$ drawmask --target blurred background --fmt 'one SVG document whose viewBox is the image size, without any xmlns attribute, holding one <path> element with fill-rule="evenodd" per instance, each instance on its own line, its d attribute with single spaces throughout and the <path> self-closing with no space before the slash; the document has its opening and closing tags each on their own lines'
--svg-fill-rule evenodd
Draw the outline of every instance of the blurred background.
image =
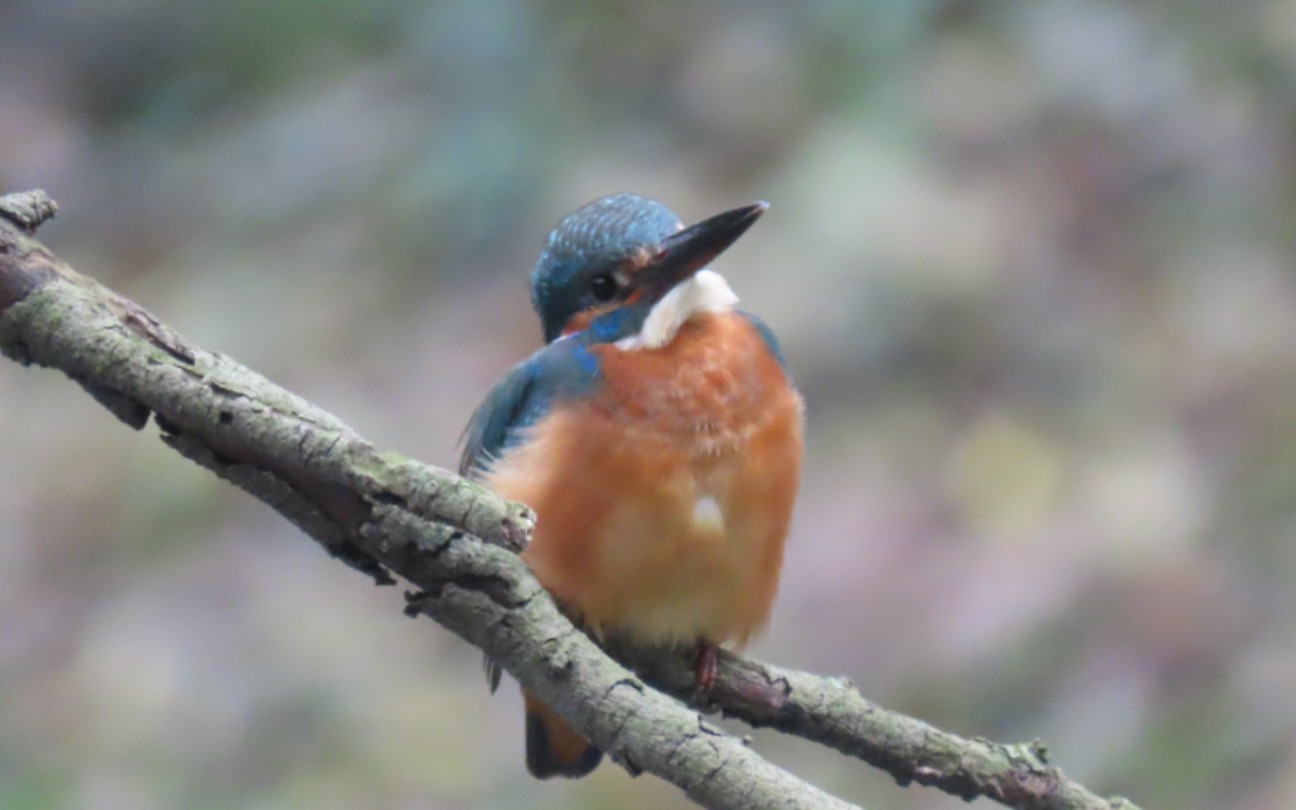
<svg viewBox="0 0 1296 810">
<path fill-rule="evenodd" d="M 544 235 L 561 216 L 591 198 L 627 189 L 664 200 L 688 222 L 758 198 L 773 209 L 719 264 L 747 305 L 776 328 L 809 406 L 804 482 L 772 627 L 750 652 L 787 666 L 851 677 L 868 697 L 962 734 L 1048 742 L 1056 762 L 1096 791 L 1127 794 L 1149 808 L 1296 807 L 1296 227 L 1296 2 L 733 2 L 687 3 L 359 0 L 256 2 L 9 0 L 0 6 L 0 189 L 46 188 L 63 206 L 41 237 L 72 265 L 133 297 L 199 345 L 231 355 L 340 416 L 379 446 L 452 467 L 459 430 L 492 382 L 539 343 L 526 281 Z M 606 766 L 580 783 L 534 783 L 523 769 L 521 704 L 511 685 L 488 697 L 475 651 L 432 623 L 404 620 L 399 589 L 375 589 L 253 500 L 122 425 L 61 376 L 0 362 L 0 808 L 669 808 L 689 806 L 671 785 Z M 926 789 L 903 790 L 856 760 L 775 734 L 754 734 L 760 753 L 869 810 L 964 807 L 961 801 Z"/>
</svg>

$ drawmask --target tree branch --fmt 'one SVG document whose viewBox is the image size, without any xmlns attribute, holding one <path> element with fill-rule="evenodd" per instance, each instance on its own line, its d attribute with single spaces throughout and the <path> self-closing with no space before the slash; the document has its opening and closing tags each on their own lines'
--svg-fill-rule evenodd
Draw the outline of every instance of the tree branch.
<svg viewBox="0 0 1296 810">
<path fill-rule="evenodd" d="M 339 420 L 224 356 L 193 346 L 132 301 L 77 273 L 30 236 L 57 208 L 42 193 L 0 197 L 0 351 L 19 362 L 61 369 L 128 425 L 141 430 L 152 415 L 168 446 L 269 504 L 338 558 L 386 585 L 398 575 L 418 589 L 407 595 L 407 613 L 426 614 L 489 655 L 632 773 L 650 771 L 681 787 L 689 797 L 708 808 L 848 808 L 846 804 L 767 762 L 739 740 L 657 691 L 603 652 L 559 612 L 516 554 L 528 538 L 534 515 L 470 481 L 393 453 L 380 453 Z M 714 707 L 756 726 L 767 726 L 815 740 L 884 769 L 900 781 L 932 785 L 966 799 L 985 796 L 1017 808 L 1136 808 L 1126 800 L 1098 798 L 1048 764 L 1042 744 L 1005 745 L 958 737 L 869 703 L 845 681 L 792 672 L 725 653 L 713 695 Z M 616 649 L 652 683 L 686 699 L 691 698 L 692 668 L 681 652 Z"/>
<path fill-rule="evenodd" d="M 934 787 L 969 801 L 983 796 L 1020 810 L 1139 810 L 1127 799 L 1099 797 L 1049 764 L 1047 748 L 1040 742 L 1002 744 L 979 738 L 967 739 L 868 701 L 844 678 L 831 678 L 779 668 L 721 650 L 717 680 L 709 707 L 756 727 L 769 727 L 819 743 L 858 758 L 892 775 L 902 787 L 915 783 Z M 688 661 L 659 651 L 616 645 L 611 649 L 615 657 L 629 665 L 656 687 L 694 705 L 693 669 Z"/>
</svg>

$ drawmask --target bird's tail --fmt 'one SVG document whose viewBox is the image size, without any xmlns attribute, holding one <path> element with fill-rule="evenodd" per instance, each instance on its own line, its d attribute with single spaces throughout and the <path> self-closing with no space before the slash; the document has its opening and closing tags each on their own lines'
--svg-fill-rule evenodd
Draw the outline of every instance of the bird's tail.
<svg viewBox="0 0 1296 810">
<path fill-rule="evenodd" d="M 574 778 L 588 775 L 602 760 L 602 752 L 585 738 L 565 723 L 558 714 L 524 688 L 523 692 L 526 714 L 526 761 L 528 770 L 535 777 L 545 779 L 555 776 Z"/>
</svg>

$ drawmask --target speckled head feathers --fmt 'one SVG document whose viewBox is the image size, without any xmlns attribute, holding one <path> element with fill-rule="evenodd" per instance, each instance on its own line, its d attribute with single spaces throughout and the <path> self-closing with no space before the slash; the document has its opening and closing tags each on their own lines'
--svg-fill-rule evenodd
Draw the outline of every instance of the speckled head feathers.
<svg viewBox="0 0 1296 810">
<path fill-rule="evenodd" d="M 620 193 L 601 198 L 589 203 L 565 217 L 549 235 L 531 277 L 532 302 L 542 322 L 546 343 L 559 337 L 571 316 L 595 304 L 590 295 L 590 281 L 595 276 L 612 270 L 641 251 L 654 248 L 682 227 L 682 221 L 661 203 L 629 193 Z"/>
</svg>

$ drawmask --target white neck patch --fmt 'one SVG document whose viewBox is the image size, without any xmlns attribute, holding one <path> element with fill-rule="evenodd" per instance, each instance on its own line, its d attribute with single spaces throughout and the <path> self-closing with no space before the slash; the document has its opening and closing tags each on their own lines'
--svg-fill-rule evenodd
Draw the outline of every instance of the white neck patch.
<svg viewBox="0 0 1296 810">
<path fill-rule="evenodd" d="M 739 299 L 721 275 L 709 269 L 703 269 L 675 286 L 660 300 L 651 309 L 639 333 L 617 341 L 615 345 L 621 350 L 656 349 L 667 345 L 675 336 L 681 327 L 695 314 L 706 312 L 724 312 L 732 309 Z"/>
</svg>

